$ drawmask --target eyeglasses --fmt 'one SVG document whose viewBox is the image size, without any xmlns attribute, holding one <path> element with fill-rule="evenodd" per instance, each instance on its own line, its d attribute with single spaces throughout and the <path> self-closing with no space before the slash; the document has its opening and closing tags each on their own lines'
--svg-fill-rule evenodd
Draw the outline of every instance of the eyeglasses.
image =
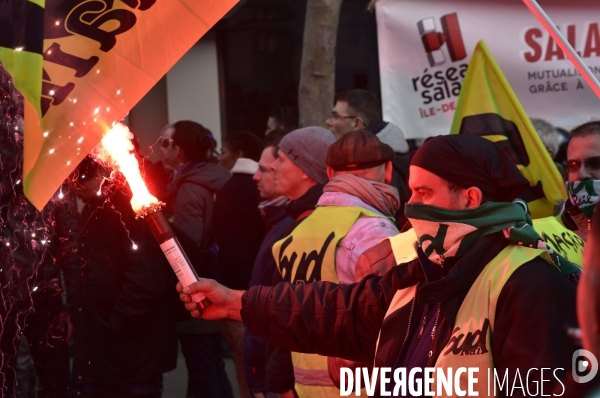
<svg viewBox="0 0 600 398">
<path fill-rule="evenodd" d="M 160 145 L 160 146 L 164 148 L 168 148 L 170 144 L 173 140 L 170 138 L 164 137 L 161 142 Z"/>
<path fill-rule="evenodd" d="M 569 172 L 574 173 L 579 172 L 582 163 L 585 165 L 585 169 L 589 172 L 594 172 L 600 170 L 600 156 L 595 156 L 589 158 L 584 161 L 574 160 L 569 160 L 567 163 Z"/>
<path fill-rule="evenodd" d="M 336 113 L 338 112 L 332 111 L 330 117 L 332 119 L 349 119 L 356 118 L 359 116 L 343 116 Z"/>
</svg>

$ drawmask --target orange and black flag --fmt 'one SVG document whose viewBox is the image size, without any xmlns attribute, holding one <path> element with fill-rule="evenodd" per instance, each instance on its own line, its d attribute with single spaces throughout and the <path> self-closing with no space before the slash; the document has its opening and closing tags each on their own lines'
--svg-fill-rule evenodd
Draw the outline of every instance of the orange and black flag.
<svg viewBox="0 0 600 398">
<path fill-rule="evenodd" d="M 1 2 L 0 11 L 0 61 L 12 75 L 16 87 L 25 96 L 24 191 L 31 202 L 39 209 L 43 207 L 77 165 L 96 145 L 115 123 L 120 121 L 129 111 L 172 66 L 182 56 L 220 19 L 236 4 L 238 0 L 107 0 L 13 0 Z"/>
<path fill-rule="evenodd" d="M 561 176 L 507 80 L 484 42 L 480 41 L 473 52 L 458 100 L 450 134 L 464 133 L 478 135 L 491 140 L 508 152 L 521 172 L 530 181 L 530 186 L 522 193 L 521 198 L 527 202 L 533 219 L 540 219 L 554 215 L 567 197 L 566 188 Z"/>
</svg>

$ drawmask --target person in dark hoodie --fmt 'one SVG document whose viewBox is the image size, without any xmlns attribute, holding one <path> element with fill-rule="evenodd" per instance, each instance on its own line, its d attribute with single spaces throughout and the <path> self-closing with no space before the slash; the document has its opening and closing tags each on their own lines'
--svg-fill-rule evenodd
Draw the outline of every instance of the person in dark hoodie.
<svg viewBox="0 0 600 398">
<path fill-rule="evenodd" d="M 273 244 L 284 237 L 288 233 L 293 220 L 287 213 L 285 206 L 288 200 L 285 196 L 275 193 L 274 173 L 270 165 L 277 159 L 278 144 L 286 133 L 282 130 L 272 130 L 266 139 L 258 165 L 258 171 L 254 174 L 253 179 L 257 185 L 262 201 L 259 205 L 260 212 L 264 220 L 266 233 L 256 258 L 250 279 L 249 286 L 263 285 L 267 286 L 272 285 L 274 274 L 278 273 L 275 260 L 272 253 Z M 244 337 L 244 366 L 248 385 L 255 398 L 263 398 L 269 395 L 276 394 L 280 397 L 294 396 L 294 377 L 290 351 L 277 349 L 266 340 L 252 335 L 246 331 Z"/>
<path fill-rule="evenodd" d="M 193 241 L 203 260 L 200 264 L 194 264 L 198 275 L 205 277 L 216 277 L 217 257 L 214 230 L 214 197 L 232 176 L 227 169 L 210 161 L 209 156 L 215 145 L 211 133 L 201 125 L 192 121 L 179 121 L 173 125 L 174 131 L 170 140 L 164 151 L 163 161 L 174 169 L 173 178 L 169 186 L 167 197 L 167 217 L 184 239 Z M 224 363 L 222 357 L 221 328 L 218 322 L 190 319 L 178 323 L 179 336 L 188 371 L 188 397 L 232 397 L 231 386 L 224 370 Z"/>
<path fill-rule="evenodd" d="M 257 161 L 261 154 L 262 140 L 257 136 L 248 132 L 236 132 L 228 135 L 223 141 L 221 154 L 218 159 L 220 165 L 230 170 L 232 176 L 217 194 L 215 202 L 215 231 L 216 241 L 219 247 L 219 260 L 217 279 L 226 286 L 235 289 L 247 289 L 254 262 L 264 234 L 264 224 L 258 208 L 260 197 L 257 187 L 252 178 L 258 167 Z M 239 390 L 241 398 L 250 398 L 251 394 L 245 376 L 243 361 L 244 326 L 241 322 L 230 320 L 222 320 L 221 325 L 224 336 L 230 343 L 235 363 Z"/>
<path fill-rule="evenodd" d="M 210 133 L 201 125 L 192 121 L 179 121 L 173 125 L 175 130 L 167 148 L 168 152 L 166 162 L 174 168 L 173 178 L 170 183 L 167 198 L 167 209 L 170 221 L 195 241 L 201 251 L 208 251 L 212 242 L 213 231 L 214 196 L 232 176 L 226 168 L 208 161 L 208 153 L 213 145 Z"/>
</svg>

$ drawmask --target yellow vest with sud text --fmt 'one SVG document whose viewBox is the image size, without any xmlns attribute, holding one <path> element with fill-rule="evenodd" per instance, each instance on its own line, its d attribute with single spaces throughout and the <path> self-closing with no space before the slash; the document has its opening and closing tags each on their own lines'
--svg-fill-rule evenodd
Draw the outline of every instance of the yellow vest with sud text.
<svg viewBox="0 0 600 398">
<path fill-rule="evenodd" d="M 317 281 L 326 281 L 339 283 L 335 266 L 335 256 L 338 245 L 342 238 L 347 234 L 358 219 L 363 216 L 385 218 L 384 216 L 362 208 L 338 206 L 320 206 L 294 229 L 291 234 L 280 240 L 273 245 L 273 254 L 278 269 L 285 281 L 298 284 L 310 283 Z M 296 383 L 295 387 L 299 397 L 304 398 L 339 397 L 340 390 L 334 385 L 329 376 L 327 364 L 327 357 L 311 354 L 292 352 L 292 358 Z"/>
<path fill-rule="evenodd" d="M 435 363 L 436 371 L 433 375 L 435 379 L 438 367 L 448 377 L 448 368 L 455 370 L 459 368 L 478 367 L 480 372 L 473 374 L 479 380 L 474 386 L 474 391 L 479 393 L 479 396 L 494 396 L 493 372 L 494 364 L 491 348 L 491 338 L 494 327 L 497 301 L 505 284 L 513 273 L 522 265 L 539 256 L 546 260 L 545 250 L 534 249 L 511 244 L 504 249 L 487 264 L 469 290 L 457 314 L 452 335 Z M 417 259 L 415 244 L 417 238 L 414 230 L 410 230 L 389 239 L 396 262 L 400 264 Z M 412 301 L 416 293 L 416 285 L 396 291 L 384 318 Z M 468 392 L 468 373 L 462 373 L 460 379 L 460 389 Z M 490 394 L 488 394 L 488 368 L 492 381 L 490 385 Z M 434 381 L 432 391 L 437 392 L 437 382 Z M 454 373 L 452 372 L 453 392 L 457 391 L 454 385 Z M 455 395 L 442 395 L 435 396 L 452 397 Z"/>
<path fill-rule="evenodd" d="M 479 380 L 474 385 L 474 391 L 479 393 L 479 396 L 494 396 L 494 380 L 493 376 L 494 362 L 491 350 L 491 340 L 495 321 L 497 301 L 505 284 L 513 273 L 522 265 L 539 256 L 545 260 L 545 251 L 511 244 L 501 251 L 482 271 L 468 292 L 457 314 L 452 335 L 436 361 L 435 367 L 442 369 L 447 376 L 448 368 L 455 370 L 461 367 L 478 367 L 479 371 L 473 375 Z M 468 392 L 468 373 L 462 373 L 460 377 L 460 389 Z M 453 393 L 449 395 L 442 394 L 435 396 L 444 397 L 454 397 Z M 458 391 L 453 384 L 453 392 Z M 488 385 L 488 374 L 491 381 Z M 488 395 L 488 386 L 490 390 Z"/>
</svg>

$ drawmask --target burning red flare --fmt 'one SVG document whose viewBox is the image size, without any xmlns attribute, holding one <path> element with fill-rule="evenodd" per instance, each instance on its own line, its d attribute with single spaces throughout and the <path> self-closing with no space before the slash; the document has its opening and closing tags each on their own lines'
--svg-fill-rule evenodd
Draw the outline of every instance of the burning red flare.
<svg viewBox="0 0 600 398">
<path fill-rule="evenodd" d="M 102 140 L 98 152 L 98 156 L 104 161 L 114 164 L 117 170 L 121 172 L 125 177 L 133 194 L 131 201 L 132 208 L 137 215 L 141 215 L 147 209 L 160 205 L 160 201 L 150 194 L 142 178 L 140 171 L 139 164 L 133 152 L 134 148 L 131 140 L 134 136 L 124 124 L 118 122 L 106 135 Z"/>
</svg>

